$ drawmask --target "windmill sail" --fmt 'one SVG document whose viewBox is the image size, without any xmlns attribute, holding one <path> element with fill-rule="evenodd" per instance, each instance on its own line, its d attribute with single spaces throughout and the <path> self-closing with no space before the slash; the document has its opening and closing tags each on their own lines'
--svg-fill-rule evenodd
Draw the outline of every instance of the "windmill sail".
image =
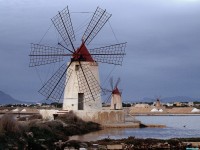
<svg viewBox="0 0 200 150">
<path fill-rule="evenodd" d="M 73 28 L 68 7 L 67 7 L 60 12 L 54 17 L 51 19 L 54 25 L 62 38 L 66 44 L 67 46 L 71 45 L 74 51 L 75 49 L 72 42 L 75 41 L 75 37 Z"/>
<path fill-rule="evenodd" d="M 111 93 L 114 88 L 113 81 L 113 77 L 110 78 L 110 82 L 111 90 L 110 89 Z"/>
<path fill-rule="evenodd" d="M 86 46 L 90 43 L 102 28 L 111 16 L 111 15 L 104 10 L 98 7 L 95 12 L 89 24 L 84 33 L 82 38 L 82 42 L 79 48 L 75 49 L 73 43 L 75 40 L 75 36 L 68 8 L 67 6 L 66 8 L 59 12 L 56 16 L 51 19 L 54 25 L 61 37 L 63 41 L 60 41 L 58 44 L 61 48 L 52 47 L 39 44 L 31 44 L 30 63 L 30 67 L 38 66 L 53 63 L 63 61 L 65 57 L 72 61 L 69 61 L 69 65 L 65 64 L 60 67 L 56 72 L 43 86 L 43 87 L 38 91 L 48 99 L 59 101 L 64 93 L 63 109 L 77 110 L 76 103 L 82 102 L 82 97 L 85 102 L 90 102 L 90 104 L 87 103 L 85 109 L 90 109 L 90 106 L 96 106 L 101 109 L 101 92 L 103 92 L 100 87 L 99 82 L 98 66 L 97 62 L 99 62 L 117 65 L 121 65 L 125 54 L 126 43 L 121 43 L 88 50 Z M 76 70 L 77 65 L 80 67 L 79 70 Z M 65 54 L 64 50 L 69 51 Z M 61 42 L 66 44 L 63 45 L 62 46 Z M 81 109 L 83 108 L 81 105 Z"/>
<path fill-rule="evenodd" d="M 107 13 L 106 10 L 100 9 L 102 8 L 97 7 L 97 8 L 87 28 L 82 38 L 87 45 L 89 44 L 98 33 L 101 29 L 111 16 L 111 14 Z"/>
<path fill-rule="evenodd" d="M 64 53 L 64 49 L 48 46 L 37 44 L 31 44 L 31 52 L 29 56 L 30 56 L 30 62 L 29 66 L 32 67 L 37 66 L 44 65 L 57 62 L 63 61 L 64 57 L 63 55 Z"/>
<path fill-rule="evenodd" d="M 122 79 L 118 78 L 114 87 L 115 88 L 117 88 L 119 83 L 121 80 Z"/>
<path fill-rule="evenodd" d="M 92 56 L 95 60 L 95 61 L 103 63 L 113 64 L 118 65 L 122 65 L 124 54 L 125 56 L 125 51 L 126 43 L 119 43 L 121 44 L 116 44 L 108 46 L 98 48 L 90 49 L 90 51 Z"/>
<path fill-rule="evenodd" d="M 68 68 L 66 64 L 63 64 L 56 72 L 44 85 L 39 91 L 39 93 L 40 93 L 46 97 L 47 99 L 56 100 L 54 101 L 58 101 L 61 99 L 61 95 L 62 96 L 66 85 L 69 79 L 72 72 L 73 71 L 69 68 L 70 64 L 69 63 Z"/>
<path fill-rule="evenodd" d="M 113 110 L 113 109 L 116 110 L 121 110 L 123 108 L 122 105 L 121 93 L 118 88 L 118 85 L 120 81 L 120 78 L 118 78 L 114 86 L 113 83 L 113 77 L 110 78 L 110 82 L 111 90 L 107 92 L 109 92 L 109 94 L 105 102 L 108 103 L 110 100 L 110 109 Z"/>
<path fill-rule="evenodd" d="M 77 72 L 77 76 L 79 85 L 79 91 L 80 93 L 84 93 L 85 94 L 84 97 L 85 101 L 89 101 L 93 100 L 95 101 L 99 96 L 100 98 L 101 89 L 99 84 L 95 77 L 88 67 L 87 65 L 82 65 L 80 62 L 80 68 Z"/>
</svg>

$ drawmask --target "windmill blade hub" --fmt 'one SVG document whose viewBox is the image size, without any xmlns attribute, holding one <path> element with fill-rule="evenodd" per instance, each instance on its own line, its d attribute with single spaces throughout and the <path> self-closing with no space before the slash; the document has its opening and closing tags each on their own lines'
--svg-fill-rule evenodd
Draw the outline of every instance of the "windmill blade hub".
<svg viewBox="0 0 200 150">
<path fill-rule="evenodd" d="M 121 95 L 121 94 L 118 88 L 117 87 L 112 91 L 112 95 L 113 94 Z"/>
<path fill-rule="evenodd" d="M 73 53 L 72 61 L 81 61 L 94 62 L 94 60 L 88 50 L 84 43 L 82 43 L 80 47 Z"/>
</svg>

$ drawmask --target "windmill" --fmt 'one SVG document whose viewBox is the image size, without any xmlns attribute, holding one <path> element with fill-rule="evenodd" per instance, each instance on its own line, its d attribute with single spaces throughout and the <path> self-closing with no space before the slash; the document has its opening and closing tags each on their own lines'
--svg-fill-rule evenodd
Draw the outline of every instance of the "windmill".
<svg viewBox="0 0 200 150">
<path fill-rule="evenodd" d="M 60 101 L 63 97 L 63 110 L 82 110 L 101 109 L 101 89 L 100 85 L 98 63 L 104 63 L 116 65 L 122 65 L 123 58 L 125 54 L 126 43 L 119 43 L 107 46 L 97 48 L 89 49 L 87 47 L 109 19 L 112 16 L 104 10 L 98 7 L 97 8 L 82 37 L 80 46 L 76 49 L 73 42 L 75 41 L 75 36 L 70 15 L 68 7 L 59 12 L 56 16 L 51 19 L 56 29 L 61 37 L 63 41 L 58 43 L 58 47 L 54 47 L 45 45 L 37 44 L 31 44 L 30 63 L 30 67 L 38 66 L 64 61 L 64 57 L 67 59 L 67 63 L 64 63 L 46 83 L 42 87 L 39 91 L 39 93 L 46 97 L 47 100 Z"/>
<path fill-rule="evenodd" d="M 118 78 L 114 86 L 113 84 L 113 77 L 110 78 L 110 83 L 111 89 L 105 89 L 107 90 L 105 91 L 110 93 L 107 99 L 107 103 L 110 99 L 111 101 L 110 109 L 115 110 L 121 110 L 122 108 L 122 104 L 121 93 L 119 89 L 118 90 L 119 81 L 120 83 L 120 78 Z"/>
</svg>

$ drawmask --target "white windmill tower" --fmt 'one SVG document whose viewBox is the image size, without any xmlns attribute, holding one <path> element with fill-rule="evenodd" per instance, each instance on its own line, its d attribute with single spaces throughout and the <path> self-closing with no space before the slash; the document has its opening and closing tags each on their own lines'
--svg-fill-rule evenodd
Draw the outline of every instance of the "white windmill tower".
<svg viewBox="0 0 200 150">
<path fill-rule="evenodd" d="M 90 49 L 86 47 L 94 38 L 111 16 L 111 15 L 104 10 L 98 7 L 97 8 L 91 20 L 82 37 L 82 42 L 79 48 L 75 49 L 73 42 L 75 41 L 75 37 L 68 7 L 63 10 L 59 12 L 56 16 L 51 19 L 54 25 L 61 37 L 65 44 L 58 43 L 59 47 L 55 47 L 47 46 L 39 44 L 31 44 L 30 67 L 38 66 L 63 61 L 65 57 L 69 58 L 55 73 L 43 86 L 38 92 L 44 95 L 48 101 L 49 100 L 59 101 L 64 98 L 63 103 L 63 110 L 82 110 L 101 109 L 101 90 L 99 76 L 98 62 L 117 65 L 122 65 L 123 58 L 125 54 L 126 43 L 120 43 L 103 47 Z"/>
<path fill-rule="evenodd" d="M 120 78 L 118 78 L 114 86 L 113 83 L 113 79 L 111 76 L 110 81 L 111 90 L 105 90 L 111 93 L 110 94 L 107 100 L 108 102 L 108 100 L 112 101 L 109 103 L 111 104 L 110 107 L 111 110 L 121 110 L 123 109 L 122 104 L 122 99 L 120 90 L 118 89 L 118 85 L 120 81 Z"/>
</svg>

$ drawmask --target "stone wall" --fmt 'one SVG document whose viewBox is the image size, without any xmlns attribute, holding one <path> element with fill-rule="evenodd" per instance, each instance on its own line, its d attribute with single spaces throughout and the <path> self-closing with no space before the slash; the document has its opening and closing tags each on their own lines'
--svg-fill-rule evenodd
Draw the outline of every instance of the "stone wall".
<svg viewBox="0 0 200 150">
<path fill-rule="evenodd" d="M 110 124 L 121 123 L 125 123 L 125 114 L 123 110 L 103 110 L 99 111 L 74 111 L 75 114 L 81 118 L 86 121 L 91 121 L 99 123 L 103 125 L 104 124 Z"/>
<path fill-rule="evenodd" d="M 39 112 L 42 116 L 43 119 L 48 120 L 54 120 L 53 114 L 57 114 L 58 110 L 53 109 L 49 110 L 45 109 L 40 109 Z"/>
<path fill-rule="evenodd" d="M 125 114 L 123 110 L 109 110 L 91 111 L 83 111 L 79 110 L 77 111 L 73 111 L 76 115 L 86 121 L 90 121 L 98 123 L 103 125 L 106 124 L 110 124 L 125 123 Z M 54 109 L 52 110 L 41 109 L 40 111 L 39 109 L 39 113 L 42 115 L 43 119 L 49 120 L 53 120 L 54 119 L 53 114 L 58 114 L 59 111 Z"/>
</svg>

